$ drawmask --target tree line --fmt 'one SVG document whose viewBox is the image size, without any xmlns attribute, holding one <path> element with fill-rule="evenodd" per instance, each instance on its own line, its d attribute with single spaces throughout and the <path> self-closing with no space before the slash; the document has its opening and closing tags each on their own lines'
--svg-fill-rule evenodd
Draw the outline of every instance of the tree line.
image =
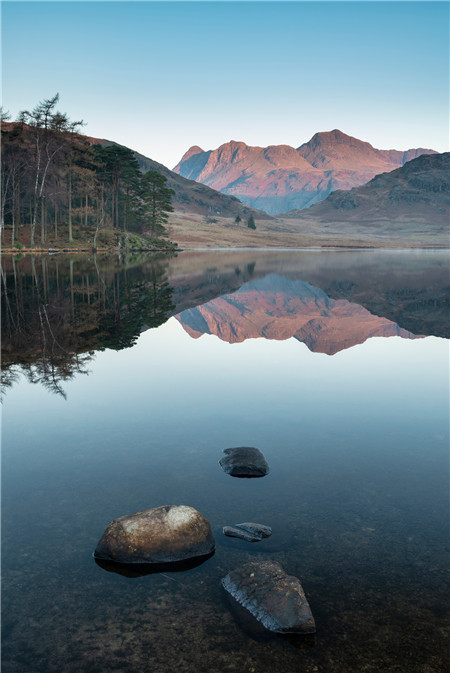
<svg viewBox="0 0 450 673">
<path fill-rule="evenodd" d="M 171 203 L 173 191 L 167 187 L 165 176 L 152 170 L 143 174 L 132 150 L 115 144 L 107 146 L 92 143 L 79 133 L 84 121 L 71 121 L 67 115 L 57 110 L 59 97 L 57 93 L 53 98 L 42 100 L 34 109 L 21 111 L 16 121 L 7 123 L 10 115 L 2 112 L 1 195 L 1 233 L 4 244 L 6 231 L 10 234 L 8 242 L 14 247 L 20 230 L 24 228 L 29 234 L 29 247 L 46 244 L 49 239 L 71 241 L 89 233 L 95 249 L 102 229 L 148 234 L 153 238 L 165 238 L 167 234 L 165 226 L 173 209 Z"/>
</svg>

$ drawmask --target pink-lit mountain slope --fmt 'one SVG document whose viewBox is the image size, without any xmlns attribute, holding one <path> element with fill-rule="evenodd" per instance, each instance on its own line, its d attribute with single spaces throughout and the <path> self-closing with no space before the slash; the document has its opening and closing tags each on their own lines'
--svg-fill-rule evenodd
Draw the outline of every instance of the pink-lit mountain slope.
<svg viewBox="0 0 450 673">
<path fill-rule="evenodd" d="M 296 149 L 287 145 L 280 145 L 265 147 L 251 147 L 242 142 L 231 141 L 214 150 L 204 151 L 198 146 L 191 147 L 173 170 L 180 175 L 236 197 L 249 206 L 274 214 L 307 207 L 327 197 L 329 193 L 337 189 L 347 190 L 366 183 L 377 174 L 393 170 L 419 155 L 434 153 L 434 150 L 420 148 L 404 151 L 375 149 L 368 143 L 347 135 L 338 130 L 315 134 L 311 140 Z"/>
</svg>

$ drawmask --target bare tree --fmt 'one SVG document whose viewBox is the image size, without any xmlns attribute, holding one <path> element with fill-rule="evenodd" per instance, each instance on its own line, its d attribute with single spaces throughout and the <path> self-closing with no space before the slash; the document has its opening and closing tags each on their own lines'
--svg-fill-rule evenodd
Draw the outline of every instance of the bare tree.
<svg viewBox="0 0 450 673">
<path fill-rule="evenodd" d="M 68 135 L 74 133 L 76 129 L 83 125 L 83 121 L 71 122 L 65 114 L 55 110 L 59 97 L 59 93 L 51 98 L 43 100 L 30 112 L 25 110 L 19 114 L 18 122 L 27 124 L 32 128 L 34 149 L 33 179 L 34 185 L 33 192 L 34 200 L 31 227 L 30 246 L 34 248 L 36 227 L 39 210 L 41 206 L 41 225 L 44 211 L 43 204 L 44 192 L 50 169 L 58 154 L 69 141 Z"/>
</svg>

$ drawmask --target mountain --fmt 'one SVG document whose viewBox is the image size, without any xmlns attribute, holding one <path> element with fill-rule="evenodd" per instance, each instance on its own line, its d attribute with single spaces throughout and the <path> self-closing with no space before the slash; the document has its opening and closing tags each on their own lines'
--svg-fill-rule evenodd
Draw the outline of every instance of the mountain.
<svg viewBox="0 0 450 673">
<path fill-rule="evenodd" d="M 338 190 L 329 195 L 324 201 L 313 206 L 306 211 L 291 211 L 284 216 L 322 225 L 332 223 L 339 225 L 336 230 L 349 234 L 344 229 L 355 230 L 355 226 L 361 230 L 361 225 L 375 235 L 384 222 L 392 235 L 399 231 L 414 233 L 412 225 L 421 223 L 423 232 L 431 236 L 438 235 L 448 242 L 448 225 L 450 214 L 450 153 L 423 155 L 408 162 L 402 167 L 391 172 L 378 175 L 366 184 L 347 191 Z"/>
<path fill-rule="evenodd" d="M 404 151 L 375 149 L 372 145 L 347 135 L 336 129 L 329 132 L 316 133 L 308 142 L 295 149 L 287 145 L 277 145 L 266 147 L 251 147 L 242 142 L 231 141 L 214 150 L 203 151 L 199 146 L 191 147 L 173 169 L 175 173 L 236 197 L 248 205 L 275 214 L 294 209 L 306 208 L 325 198 L 333 191 L 339 189 L 347 190 L 365 183 L 380 173 L 396 169 L 410 159 L 423 154 L 434 154 L 434 150 L 420 148 Z"/>
<path fill-rule="evenodd" d="M 222 296 L 207 303 L 181 312 L 176 317 L 188 334 L 196 339 L 203 334 L 213 334 L 230 343 L 241 342 L 249 338 L 263 337 L 267 339 L 284 340 L 292 337 L 306 344 L 311 351 L 332 355 L 342 350 L 364 342 L 369 338 L 397 336 L 410 339 L 418 337 L 385 318 L 374 315 L 358 304 L 343 299 L 333 300 L 323 291 L 307 282 L 295 280 L 274 274 L 270 274 L 261 279 L 247 283 L 234 293 Z"/>
</svg>

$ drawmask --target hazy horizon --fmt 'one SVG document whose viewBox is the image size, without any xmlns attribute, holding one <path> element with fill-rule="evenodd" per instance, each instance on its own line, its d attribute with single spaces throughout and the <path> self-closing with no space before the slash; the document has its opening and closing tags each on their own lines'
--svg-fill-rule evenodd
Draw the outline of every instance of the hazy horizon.
<svg viewBox="0 0 450 673">
<path fill-rule="evenodd" d="M 59 91 L 61 109 L 73 118 L 87 121 L 82 133 L 119 142 L 172 169 L 192 144 L 208 151 L 234 139 L 252 146 L 287 145 L 298 147 L 318 132 L 337 128 L 380 149 L 430 148 L 442 152 L 448 150 L 448 3 L 441 2 L 58 2 L 2 2 L 3 61 L 3 104 L 14 116 Z"/>
</svg>

